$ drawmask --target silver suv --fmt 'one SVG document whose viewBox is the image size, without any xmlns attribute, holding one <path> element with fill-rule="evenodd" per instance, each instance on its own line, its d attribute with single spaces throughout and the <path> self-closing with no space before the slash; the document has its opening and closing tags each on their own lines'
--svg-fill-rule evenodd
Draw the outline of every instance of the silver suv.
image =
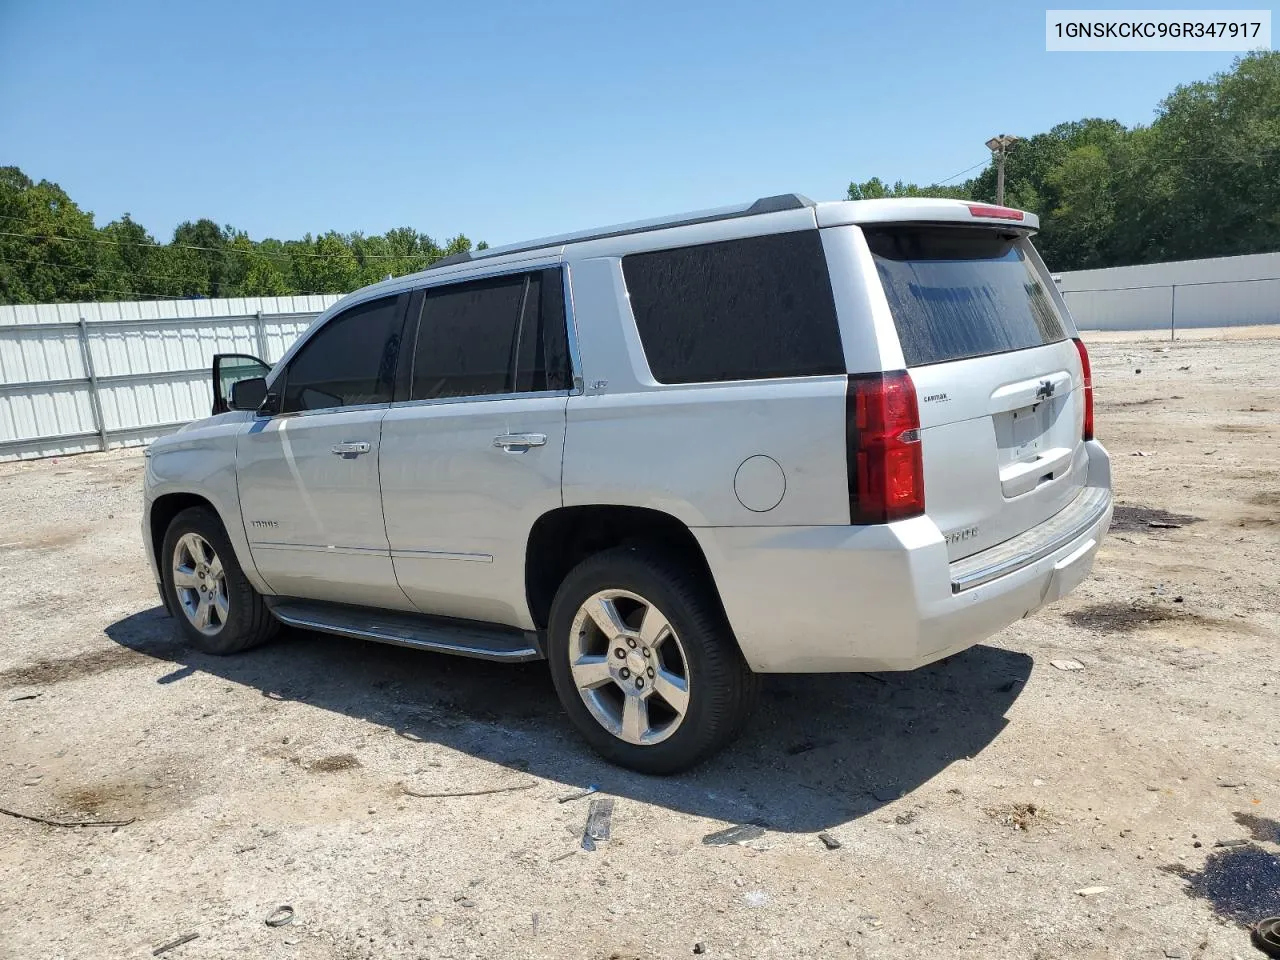
<svg viewBox="0 0 1280 960">
<path fill-rule="evenodd" d="M 735 207 L 563 236 L 451 258 L 426 271 L 361 289 L 327 310 L 274 366 L 233 354 L 214 358 L 214 414 L 149 447 L 143 535 L 165 604 L 196 647 L 224 655 L 267 641 L 280 624 L 499 661 L 546 659 L 565 710 L 586 739 L 609 760 L 644 772 L 679 772 L 724 746 L 745 723 L 762 672 L 909 670 L 966 648 L 1069 591 L 1087 575 L 1111 517 L 1110 458 L 1094 437 L 1089 357 L 1032 242 L 1036 217 L 1008 208 L 926 199 L 818 203 L 790 194 Z"/>
</svg>

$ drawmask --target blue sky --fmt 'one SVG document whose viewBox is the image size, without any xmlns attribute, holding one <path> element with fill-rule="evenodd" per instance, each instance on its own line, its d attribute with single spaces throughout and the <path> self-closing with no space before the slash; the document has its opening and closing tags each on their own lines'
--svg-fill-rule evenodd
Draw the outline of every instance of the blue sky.
<svg viewBox="0 0 1280 960">
<path fill-rule="evenodd" d="M 1061 121 L 1098 116 L 1145 124 L 1171 88 L 1229 67 L 1233 55 L 1178 53 L 1122 54 L 1045 53 L 1043 5 L 929 0 L 884 2 L 554 2 L 270 2 L 92 2 L 0 0 L 0 164 L 17 164 L 35 179 L 55 180 L 103 224 L 127 211 L 164 241 L 180 221 L 207 216 L 263 236 L 290 238 L 330 229 L 376 232 L 407 224 L 440 239 L 460 232 L 492 244 L 793 191 L 819 199 L 841 199 L 850 180 L 938 181 L 986 159 L 984 140 L 996 133 L 1032 134 Z"/>
</svg>

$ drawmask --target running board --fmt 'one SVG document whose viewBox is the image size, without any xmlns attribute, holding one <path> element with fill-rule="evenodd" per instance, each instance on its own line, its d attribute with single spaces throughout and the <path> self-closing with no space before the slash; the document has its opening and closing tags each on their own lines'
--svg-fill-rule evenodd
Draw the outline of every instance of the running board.
<svg viewBox="0 0 1280 960">
<path fill-rule="evenodd" d="M 268 607 L 277 619 L 289 626 L 408 647 L 496 661 L 519 662 L 538 660 L 543 658 L 535 633 L 490 624 L 290 598 L 265 597 Z"/>
</svg>

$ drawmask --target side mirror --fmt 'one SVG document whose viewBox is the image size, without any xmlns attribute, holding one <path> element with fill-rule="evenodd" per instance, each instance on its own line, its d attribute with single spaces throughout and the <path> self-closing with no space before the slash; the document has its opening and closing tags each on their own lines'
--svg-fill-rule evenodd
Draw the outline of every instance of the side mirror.
<svg viewBox="0 0 1280 960">
<path fill-rule="evenodd" d="M 255 357 L 242 354 L 216 354 L 213 358 L 212 381 L 213 404 L 211 414 L 216 415 L 232 409 L 231 398 L 233 385 L 240 381 L 268 376 L 272 366 Z M 249 409 L 242 406 L 235 409 Z"/>
<path fill-rule="evenodd" d="M 256 411 L 260 408 L 267 397 L 268 391 L 266 380 L 262 377 L 254 377 L 237 381 L 231 387 L 229 402 L 230 409 L 241 411 Z"/>
</svg>

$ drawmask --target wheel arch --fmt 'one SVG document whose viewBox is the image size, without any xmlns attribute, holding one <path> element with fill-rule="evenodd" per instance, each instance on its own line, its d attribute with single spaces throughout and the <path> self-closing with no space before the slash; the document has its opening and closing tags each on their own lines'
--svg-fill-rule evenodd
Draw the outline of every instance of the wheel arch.
<svg viewBox="0 0 1280 960">
<path fill-rule="evenodd" d="M 164 560 L 161 552 L 165 535 L 174 518 L 184 510 L 194 507 L 204 507 L 221 517 L 213 503 L 205 497 L 194 493 L 174 492 L 157 497 L 151 504 L 149 516 L 149 534 L 151 546 L 159 569 Z"/>
<path fill-rule="evenodd" d="M 252 585 L 258 592 L 265 595 L 273 592 L 262 579 L 252 559 L 243 528 L 238 517 L 230 522 L 225 514 L 210 497 L 202 493 L 180 489 L 167 491 L 156 496 L 148 506 L 146 535 L 151 554 L 155 561 L 155 573 L 158 579 L 162 576 L 161 572 L 164 561 L 162 554 L 165 534 L 173 521 L 182 511 L 194 507 L 203 507 L 218 517 L 235 552 L 237 561 Z"/>
<path fill-rule="evenodd" d="M 570 570 L 587 557 L 611 548 L 628 544 L 657 545 L 675 552 L 692 564 L 705 581 L 717 604 L 721 604 L 718 590 L 704 551 L 688 526 L 676 517 L 662 511 L 641 507 L 598 504 L 560 507 L 543 514 L 532 526 L 527 542 L 525 560 L 525 589 L 531 617 L 538 630 L 546 629 L 554 596 Z"/>
</svg>

